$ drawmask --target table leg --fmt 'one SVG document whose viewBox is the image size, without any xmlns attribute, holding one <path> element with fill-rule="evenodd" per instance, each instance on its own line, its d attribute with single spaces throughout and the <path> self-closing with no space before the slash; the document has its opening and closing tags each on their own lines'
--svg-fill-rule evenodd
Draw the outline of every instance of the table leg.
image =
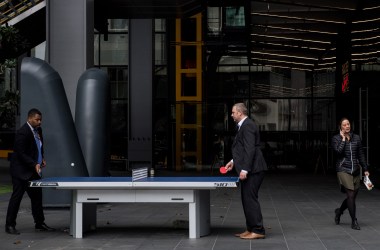
<svg viewBox="0 0 380 250">
<path fill-rule="evenodd" d="M 71 209 L 70 213 L 71 213 L 70 233 L 72 234 L 73 238 L 82 238 L 83 230 L 83 224 L 82 226 L 83 218 L 83 203 L 78 202 L 77 199 L 77 190 L 73 190 L 72 199 Z"/>
<path fill-rule="evenodd" d="M 189 238 L 199 238 L 206 235 L 210 234 L 210 190 L 194 190 L 194 202 L 189 204 Z"/>
</svg>

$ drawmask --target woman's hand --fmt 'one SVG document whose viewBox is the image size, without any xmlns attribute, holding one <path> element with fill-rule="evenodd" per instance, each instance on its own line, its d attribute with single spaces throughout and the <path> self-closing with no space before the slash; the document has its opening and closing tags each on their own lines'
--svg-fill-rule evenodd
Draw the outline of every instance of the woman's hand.
<svg viewBox="0 0 380 250">
<path fill-rule="evenodd" d="M 345 136 L 348 141 L 350 141 L 350 134 L 348 132 Z"/>
<path fill-rule="evenodd" d="M 340 136 L 341 136 L 343 141 L 345 141 L 346 137 L 344 132 L 342 131 L 344 130 L 340 130 Z"/>
</svg>

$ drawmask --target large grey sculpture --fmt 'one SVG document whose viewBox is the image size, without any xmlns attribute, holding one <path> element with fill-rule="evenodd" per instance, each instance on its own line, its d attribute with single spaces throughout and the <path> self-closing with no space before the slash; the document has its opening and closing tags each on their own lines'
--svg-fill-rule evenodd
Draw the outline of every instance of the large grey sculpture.
<svg viewBox="0 0 380 250">
<path fill-rule="evenodd" d="M 44 136 L 45 154 L 47 166 L 43 171 L 43 177 L 62 176 L 88 176 L 87 167 L 81 149 L 75 126 L 74 124 L 61 77 L 48 63 L 40 59 L 27 57 L 23 59 L 21 66 L 21 99 L 20 104 L 21 114 L 21 119 L 26 119 L 29 108 L 38 108 L 42 113 L 42 124 Z M 57 190 L 49 189 L 44 189 L 44 205 L 61 205 L 70 204 L 71 194 L 62 190 L 57 193 Z"/>
<path fill-rule="evenodd" d="M 109 159 L 109 135 L 110 93 L 108 81 L 108 75 L 102 70 L 95 68 L 91 68 L 84 72 L 81 76 L 78 82 L 77 89 L 75 115 L 75 124 L 83 155 L 85 159 L 89 176 L 103 176 L 107 175 Z"/>
</svg>

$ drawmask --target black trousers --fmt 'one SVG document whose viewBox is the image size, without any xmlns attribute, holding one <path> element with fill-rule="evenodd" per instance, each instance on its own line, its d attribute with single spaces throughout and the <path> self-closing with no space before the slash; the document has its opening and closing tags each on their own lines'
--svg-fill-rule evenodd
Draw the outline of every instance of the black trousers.
<svg viewBox="0 0 380 250">
<path fill-rule="evenodd" d="M 261 172 L 248 174 L 247 179 L 240 182 L 241 184 L 241 191 L 242 203 L 245 216 L 246 220 L 246 227 L 248 231 L 260 234 L 265 234 L 265 230 L 263 224 L 263 219 L 260 204 L 258 200 L 258 192 L 264 178 L 264 171 Z"/>
<path fill-rule="evenodd" d="M 32 180 L 39 179 L 39 177 L 36 172 L 36 174 L 32 176 L 29 180 L 24 180 L 13 177 L 12 176 L 13 192 L 9 201 L 6 219 L 6 226 L 16 226 L 16 222 L 17 216 L 24 193 L 26 192 L 30 198 L 31 202 L 32 213 L 34 220 L 35 224 L 40 224 L 44 222 L 45 218 L 44 217 L 42 202 L 42 189 L 33 187 L 33 188 L 29 187 L 29 181 Z"/>
</svg>

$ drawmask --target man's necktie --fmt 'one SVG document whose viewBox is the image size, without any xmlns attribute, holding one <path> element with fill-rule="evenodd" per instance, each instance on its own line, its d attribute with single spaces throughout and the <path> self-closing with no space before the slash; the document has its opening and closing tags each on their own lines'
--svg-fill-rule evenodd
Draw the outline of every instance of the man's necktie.
<svg viewBox="0 0 380 250">
<path fill-rule="evenodd" d="M 41 149 L 42 143 L 39 136 L 37 129 L 34 129 L 33 132 L 34 132 L 34 136 L 35 140 L 38 150 L 38 161 L 37 159 L 38 164 L 41 164 L 42 162 L 42 156 Z"/>
</svg>

